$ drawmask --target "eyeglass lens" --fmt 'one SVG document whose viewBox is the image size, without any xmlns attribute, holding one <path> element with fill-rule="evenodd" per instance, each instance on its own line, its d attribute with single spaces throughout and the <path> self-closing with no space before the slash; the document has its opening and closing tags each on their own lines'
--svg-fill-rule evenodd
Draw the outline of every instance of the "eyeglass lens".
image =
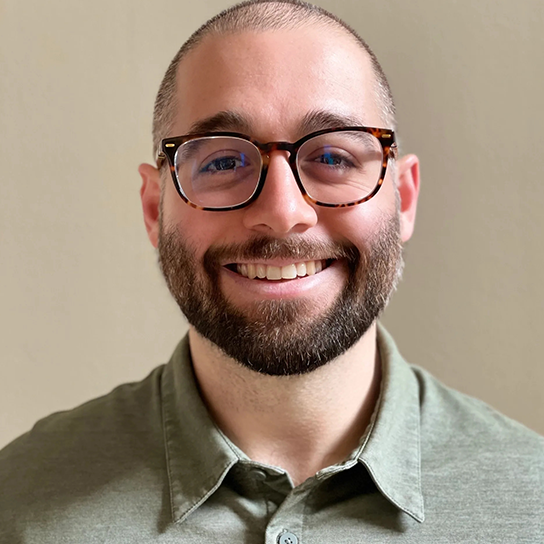
<svg viewBox="0 0 544 544">
<path fill-rule="evenodd" d="M 174 165 L 178 182 L 182 191 L 189 200 L 199 206 L 213 208 L 236 206 L 249 200 L 257 188 L 261 172 L 262 158 L 259 149 L 249 141 L 234 137 L 212 136 L 191 140 L 181 145 L 176 152 Z M 303 143 L 298 152 L 296 164 L 301 182 L 309 196 L 315 200 L 330 204 L 340 204 L 352 202 L 365 198 L 375 189 L 381 174 L 383 159 L 383 151 L 379 140 L 369 133 L 356 131 L 327 133 L 310 139 Z"/>
</svg>

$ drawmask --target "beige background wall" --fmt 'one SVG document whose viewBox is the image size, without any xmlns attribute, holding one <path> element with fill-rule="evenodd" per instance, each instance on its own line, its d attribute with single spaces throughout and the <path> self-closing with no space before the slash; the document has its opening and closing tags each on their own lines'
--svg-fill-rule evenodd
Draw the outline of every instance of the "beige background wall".
<svg viewBox="0 0 544 544">
<path fill-rule="evenodd" d="M 137 380 L 168 357 L 185 326 L 160 277 L 154 253 L 146 238 L 139 207 L 137 164 L 151 159 L 150 127 L 153 99 L 161 77 L 176 49 L 201 22 L 230 3 L 226 0 L 191 2 L 184 0 L 95 0 L 86 2 L 66 0 L 0 0 L 0 403 L 0 447 L 30 427 L 36 419 L 56 410 L 69 408 L 126 381 Z M 428 368 L 451 385 L 482 398 L 509 415 L 544 434 L 543 365 L 544 249 L 544 175 L 542 138 L 544 82 L 543 0 L 364 0 L 320 0 L 320 4 L 349 21 L 373 46 L 390 78 L 397 99 L 403 148 L 422 157 L 423 184 L 416 236 L 408 247 L 405 279 L 385 319 L 407 359 Z"/>
</svg>

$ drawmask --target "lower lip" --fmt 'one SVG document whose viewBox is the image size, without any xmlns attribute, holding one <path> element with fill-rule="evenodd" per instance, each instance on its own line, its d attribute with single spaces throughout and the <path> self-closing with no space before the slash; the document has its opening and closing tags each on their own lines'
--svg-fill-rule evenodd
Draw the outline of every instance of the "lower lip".
<svg viewBox="0 0 544 544">
<path fill-rule="evenodd" d="M 329 266 L 320 272 L 310 276 L 305 276 L 290 280 L 274 280 L 250 279 L 235 272 L 225 267 L 222 268 L 224 275 L 228 280 L 233 281 L 242 289 L 250 295 L 256 295 L 261 299 L 284 299 L 310 295 L 323 285 L 327 285 L 328 290 L 331 286 L 331 281 L 338 277 L 343 265 L 341 261 L 333 261 Z"/>
</svg>

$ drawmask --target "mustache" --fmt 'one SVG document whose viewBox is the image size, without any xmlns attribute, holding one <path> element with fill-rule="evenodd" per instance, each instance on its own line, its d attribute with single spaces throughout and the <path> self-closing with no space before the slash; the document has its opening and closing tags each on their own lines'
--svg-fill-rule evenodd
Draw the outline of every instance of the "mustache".
<svg viewBox="0 0 544 544">
<path fill-rule="evenodd" d="M 211 247 L 205 252 L 203 260 L 206 268 L 217 268 L 221 265 L 254 260 L 281 259 L 297 262 L 313 260 L 346 259 L 351 263 L 358 262 L 360 258 L 360 253 L 356 246 L 347 242 L 326 242 L 319 240 L 299 237 L 286 239 L 279 239 L 265 236 L 261 236 L 242 243 L 231 244 Z"/>
</svg>

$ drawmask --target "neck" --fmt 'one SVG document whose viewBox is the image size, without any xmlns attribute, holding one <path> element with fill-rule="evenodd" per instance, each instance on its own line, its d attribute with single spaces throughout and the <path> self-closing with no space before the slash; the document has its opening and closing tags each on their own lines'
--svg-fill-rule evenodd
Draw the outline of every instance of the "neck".
<svg viewBox="0 0 544 544">
<path fill-rule="evenodd" d="M 376 345 L 376 324 L 348 351 L 330 363 L 308 374 L 293 376 L 269 376 L 256 373 L 224 355 L 217 347 L 201 336 L 191 327 L 189 334 L 192 358 L 196 377 L 205 403 L 219 428 L 243 451 L 253 460 L 282 468 L 288 472 L 296 486 L 323 468 L 344 460 L 356 447 L 369 422 L 379 394 L 381 371 Z"/>
</svg>

